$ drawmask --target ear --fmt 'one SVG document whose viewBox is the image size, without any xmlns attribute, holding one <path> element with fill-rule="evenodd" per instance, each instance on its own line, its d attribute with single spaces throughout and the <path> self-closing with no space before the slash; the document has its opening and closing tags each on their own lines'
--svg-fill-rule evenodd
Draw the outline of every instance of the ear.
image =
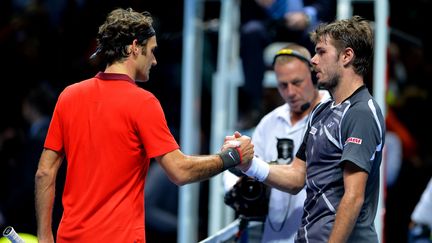
<svg viewBox="0 0 432 243">
<path fill-rule="evenodd" d="M 355 54 L 353 49 L 349 47 L 348 47 L 343 50 L 341 54 L 343 65 L 346 66 L 350 64 L 353 60 L 355 58 Z"/>
<path fill-rule="evenodd" d="M 130 46 L 129 44 L 129 53 L 131 53 L 135 55 L 139 54 L 138 53 L 138 46 L 137 41 L 135 38 Z"/>
</svg>

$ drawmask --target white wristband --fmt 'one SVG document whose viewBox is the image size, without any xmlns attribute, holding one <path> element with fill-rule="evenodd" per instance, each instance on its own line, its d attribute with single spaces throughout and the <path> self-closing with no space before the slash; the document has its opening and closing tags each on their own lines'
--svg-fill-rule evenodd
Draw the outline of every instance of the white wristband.
<svg viewBox="0 0 432 243">
<path fill-rule="evenodd" d="M 251 162 L 251 165 L 247 171 L 243 172 L 245 174 L 250 177 L 252 177 L 261 182 L 263 182 L 267 177 L 269 173 L 270 168 L 268 163 L 265 162 L 261 159 L 257 157 L 254 157 Z"/>
</svg>

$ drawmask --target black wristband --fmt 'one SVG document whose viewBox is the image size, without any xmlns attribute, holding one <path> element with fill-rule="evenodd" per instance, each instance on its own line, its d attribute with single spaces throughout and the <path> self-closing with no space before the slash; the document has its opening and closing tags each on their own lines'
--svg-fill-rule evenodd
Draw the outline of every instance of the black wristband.
<svg viewBox="0 0 432 243">
<path fill-rule="evenodd" d="M 241 158 L 239 152 L 234 148 L 229 148 L 225 150 L 218 154 L 221 158 L 223 163 L 223 169 L 225 170 L 229 168 L 231 168 L 241 163 Z"/>
</svg>

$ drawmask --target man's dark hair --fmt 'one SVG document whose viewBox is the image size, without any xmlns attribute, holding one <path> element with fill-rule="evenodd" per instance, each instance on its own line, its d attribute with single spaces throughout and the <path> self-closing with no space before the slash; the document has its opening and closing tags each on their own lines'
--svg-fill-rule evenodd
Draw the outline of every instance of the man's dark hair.
<svg viewBox="0 0 432 243">
<path fill-rule="evenodd" d="M 331 37 L 329 38 L 340 54 L 345 48 L 352 48 L 354 52 L 355 56 L 352 64 L 356 73 L 364 77 L 369 73 L 371 60 L 373 56 L 374 40 L 373 31 L 369 22 L 361 17 L 359 16 L 354 16 L 350 19 L 338 20 L 329 24 L 322 24 L 318 26 L 316 30 L 311 33 L 311 41 L 316 44 L 317 42 L 325 40 L 326 37 Z"/>
<path fill-rule="evenodd" d="M 95 54 L 99 55 L 110 65 L 129 56 L 128 47 L 136 38 L 140 45 L 145 46 L 149 38 L 155 35 L 155 32 L 152 26 L 153 20 L 149 12 L 139 13 L 130 8 L 126 9 L 118 8 L 109 13 L 104 23 L 99 28 L 97 38 L 98 46 Z"/>
</svg>

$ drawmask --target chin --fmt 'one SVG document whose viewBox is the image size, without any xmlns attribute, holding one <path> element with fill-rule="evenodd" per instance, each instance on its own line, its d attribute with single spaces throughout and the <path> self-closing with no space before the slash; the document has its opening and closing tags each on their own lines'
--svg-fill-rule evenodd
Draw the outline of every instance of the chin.
<svg viewBox="0 0 432 243">
<path fill-rule="evenodd" d="M 140 75 L 136 78 L 136 82 L 147 82 L 149 79 L 149 75 Z"/>
</svg>

